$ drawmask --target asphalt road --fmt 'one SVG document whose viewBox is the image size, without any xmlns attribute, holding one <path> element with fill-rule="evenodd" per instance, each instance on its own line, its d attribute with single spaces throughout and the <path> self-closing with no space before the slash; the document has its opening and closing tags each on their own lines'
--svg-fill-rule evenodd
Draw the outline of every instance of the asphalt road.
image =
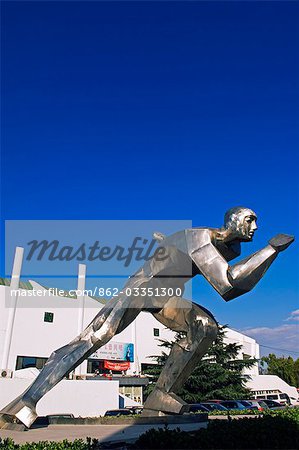
<svg viewBox="0 0 299 450">
<path fill-rule="evenodd" d="M 31 429 L 27 431 L 4 430 L 0 430 L 0 435 L 1 439 L 9 437 L 15 441 L 15 443 L 20 443 L 44 441 L 61 441 L 65 439 L 72 441 L 79 438 L 84 439 L 87 437 L 96 438 L 101 442 L 114 441 L 112 442 L 125 441 L 133 441 L 146 431 L 152 428 L 164 428 L 164 425 L 158 425 L 50 425 L 47 427 Z M 196 430 L 207 425 L 204 421 L 203 423 L 178 424 L 168 425 L 168 429 L 174 429 L 179 427 L 181 430 L 188 431 Z"/>
</svg>

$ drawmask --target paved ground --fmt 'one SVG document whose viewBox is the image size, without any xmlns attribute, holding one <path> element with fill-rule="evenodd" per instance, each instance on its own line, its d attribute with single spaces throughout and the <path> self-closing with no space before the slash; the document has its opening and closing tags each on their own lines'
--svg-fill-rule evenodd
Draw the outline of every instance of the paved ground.
<svg viewBox="0 0 299 450">
<path fill-rule="evenodd" d="M 49 425 L 49 427 L 32 429 L 24 432 L 7 430 L 0 430 L 0 437 L 3 438 L 10 437 L 17 443 L 45 441 L 60 441 L 64 439 L 72 440 L 81 438 L 84 439 L 87 437 L 96 438 L 101 442 L 112 441 L 120 441 L 135 440 L 146 431 L 152 428 L 163 428 L 165 425 Z M 168 429 L 174 429 L 178 427 L 182 430 L 187 431 L 195 430 L 206 426 L 205 422 L 201 423 L 179 424 L 168 425 Z"/>
</svg>

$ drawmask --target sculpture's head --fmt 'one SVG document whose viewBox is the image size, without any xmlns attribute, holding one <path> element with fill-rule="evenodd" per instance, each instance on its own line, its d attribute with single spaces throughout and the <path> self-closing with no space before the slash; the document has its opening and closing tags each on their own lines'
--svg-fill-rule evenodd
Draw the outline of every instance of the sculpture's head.
<svg viewBox="0 0 299 450">
<path fill-rule="evenodd" d="M 225 229 L 230 230 L 235 238 L 242 241 L 251 241 L 253 237 L 254 233 L 257 229 L 257 223 L 256 225 L 257 217 L 255 212 L 250 209 L 243 207 L 235 207 L 230 209 L 225 213 L 224 224 Z"/>
</svg>

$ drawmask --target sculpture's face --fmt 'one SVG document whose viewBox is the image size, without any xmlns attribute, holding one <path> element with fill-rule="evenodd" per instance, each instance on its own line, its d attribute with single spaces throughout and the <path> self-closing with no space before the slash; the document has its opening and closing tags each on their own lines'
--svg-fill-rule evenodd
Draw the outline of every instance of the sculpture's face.
<svg viewBox="0 0 299 450">
<path fill-rule="evenodd" d="M 241 237 L 242 237 L 246 240 L 250 241 L 253 237 L 255 232 L 257 229 L 256 220 L 257 220 L 256 216 L 252 215 L 248 215 L 247 217 L 246 215 L 243 221 L 243 225 L 240 227 L 240 231 Z"/>
<path fill-rule="evenodd" d="M 256 214 L 251 210 L 247 208 L 240 207 L 236 207 L 228 211 L 225 216 L 225 227 L 232 230 L 233 234 L 235 238 L 241 241 L 251 241 L 257 228 L 257 223 L 256 225 L 257 218 Z"/>
</svg>

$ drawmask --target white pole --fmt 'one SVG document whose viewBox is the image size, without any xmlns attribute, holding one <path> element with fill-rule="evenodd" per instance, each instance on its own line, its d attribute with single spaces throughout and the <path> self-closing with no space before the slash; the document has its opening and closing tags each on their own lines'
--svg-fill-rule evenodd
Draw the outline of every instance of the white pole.
<svg viewBox="0 0 299 450">
<path fill-rule="evenodd" d="M 18 293 L 20 279 L 24 250 L 24 248 L 20 247 L 16 247 L 13 266 L 10 286 L 9 291 L 9 310 L 6 330 L 5 337 L 4 348 L 2 362 L 2 370 L 8 371 L 8 364 L 11 345 L 12 340 L 13 330 L 14 323 L 17 305 Z"/>
<path fill-rule="evenodd" d="M 79 335 L 83 330 L 84 324 L 84 315 L 85 297 L 84 293 L 85 289 L 86 273 L 86 265 L 82 264 L 79 264 L 78 275 L 77 291 L 78 309 L 78 326 L 77 330 Z M 78 375 L 82 375 L 82 364 L 79 365 L 76 369 L 75 373 Z"/>
<path fill-rule="evenodd" d="M 136 317 L 134 321 L 132 324 L 132 340 L 134 347 L 134 366 L 133 366 L 135 370 L 137 376 L 138 374 L 139 376 L 140 370 L 138 357 L 137 340 L 137 319 Z"/>
</svg>

